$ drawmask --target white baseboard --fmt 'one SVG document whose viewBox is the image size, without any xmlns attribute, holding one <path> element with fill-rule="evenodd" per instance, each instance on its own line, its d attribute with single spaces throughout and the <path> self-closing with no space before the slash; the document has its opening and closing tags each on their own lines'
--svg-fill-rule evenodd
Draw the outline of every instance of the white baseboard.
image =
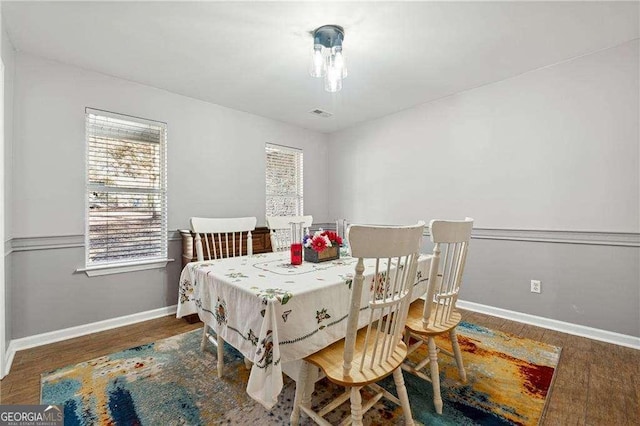
<svg viewBox="0 0 640 426">
<path fill-rule="evenodd" d="M 10 370 L 16 351 L 15 346 L 12 341 L 10 342 L 6 350 L 4 367 L 4 372 L 0 372 L 0 379 L 7 375 L 8 374 Z"/>
<path fill-rule="evenodd" d="M 40 334 L 11 340 L 6 352 L 5 361 L 5 373 L 9 372 L 14 356 L 17 351 L 57 342 L 119 327 L 170 315 L 175 315 L 177 311 L 177 305 L 173 305 L 165 307 L 115 318 L 82 325 Z"/>
<path fill-rule="evenodd" d="M 640 337 L 636 337 L 619 333 L 561 321 L 514 311 L 504 309 L 461 300 L 457 300 L 456 306 L 462 309 L 485 314 L 532 325 L 600 341 L 619 345 L 636 349 L 640 349 Z"/>
</svg>

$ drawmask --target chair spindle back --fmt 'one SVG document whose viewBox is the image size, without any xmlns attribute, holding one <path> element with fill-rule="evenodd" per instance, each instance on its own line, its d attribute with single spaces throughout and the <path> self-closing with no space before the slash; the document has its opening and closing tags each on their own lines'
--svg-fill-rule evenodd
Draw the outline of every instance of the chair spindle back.
<svg viewBox="0 0 640 426">
<path fill-rule="evenodd" d="M 469 242 L 473 225 L 473 218 L 466 218 L 462 221 L 431 220 L 430 224 L 431 232 L 431 240 L 434 244 L 429 277 L 429 288 L 424 306 L 423 317 L 423 327 L 437 327 L 448 322 L 455 308 L 462 280 Z"/>
<path fill-rule="evenodd" d="M 192 217 L 190 220 L 191 230 L 196 233 L 195 242 L 197 260 L 200 261 L 245 255 L 252 255 L 253 248 L 251 231 L 255 230 L 257 219 L 254 217 L 232 218 L 206 218 Z M 243 248 L 243 234 L 246 234 L 246 244 Z"/>
<path fill-rule="evenodd" d="M 354 362 L 359 365 L 359 370 L 372 369 L 388 361 L 402 337 L 413 287 L 416 280 L 417 263 L 424 227 L 424 221 L 412 226 L 382 227 L 354 225 L 350 228 L 348 238 L 352 251 L 352 256 L 358 258 L 353 283 L 344 349 L 343 370 L 345 375 L 349 375 Z M 364 340 L 356 341 L 363 287 L 368 283 L 364 283 L 365 259 L 375 259 L 375 268 L 370 287 L 371 293 L 368 304 L 369 312 L 369 319 Z M 352 360 L 356 344 L 365 346 L 360 360 Z"/>
<path fill-rule="evenodd" d="M 286 251 L 290 249 L 291 242 L 291 223 L 302 224 L 303 231 L 308 234 L 309 228 L 313 222 L 313 218 L 310 214 L 306 216 L 274 216 L 266 218 L 267 226 L 270 230 L 270 235 L 272 250 L 273 252 L 282 251 Z"/>
</svg>

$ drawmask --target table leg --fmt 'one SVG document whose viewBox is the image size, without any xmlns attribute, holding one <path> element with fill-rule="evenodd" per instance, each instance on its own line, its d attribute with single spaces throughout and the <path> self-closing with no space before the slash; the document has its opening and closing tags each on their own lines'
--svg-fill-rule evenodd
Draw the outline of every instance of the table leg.
<svg viewBox="0 0 640 426">
<path fill-rule="evenodd" d="M 301 404 L 306 407 L 310 407 L 311 405 L 312 395 L 315 389 L 315 383 L 318 379 L 319 375 L 319 369 L 317 366 L 304 362 L 308 365 L 307 372 L 307 377 L 306 375 L 304 394 Z"/>
<path fill-rule="evenodd" d="M 308 375 L 309 365 L 308 363 L 303 361 L 302 365 L 299 371 L 298 377 L 295 379 L 296 383 L 294 400 L 292 412 L 290 418 L 290 422 L 291 426 L 297 426 L 299 421 L 300 415 L 300 406 L 305 397 L 306 380 Z"/>
<path fill-rule="evenodd" d="M 296 379 L 296 386 L 293 409 L 290 418 L 290 422 L 292 426 L 298 425 L 300 414 L 300 406 L 310 407 L 312 397 L 315 387 L 315 383 L 318 379 L 319 375 L 319 371 L 318 367 L 303 361 Z"/>
</svg>

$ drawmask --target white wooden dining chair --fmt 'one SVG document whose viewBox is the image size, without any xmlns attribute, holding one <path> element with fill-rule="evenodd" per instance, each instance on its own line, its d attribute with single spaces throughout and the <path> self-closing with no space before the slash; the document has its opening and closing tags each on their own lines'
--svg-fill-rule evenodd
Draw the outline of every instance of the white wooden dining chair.
<svg viewBox="0 0 640 426">
<path fill-rule="evenodd" d="M 190 220 L 191 230 L 196 233 L 195 240 L 196 253 L 198 261 L 208 260 L 245 255 L 252 255 L 253 249 L 251 232 L 255 230 L 257 219 L 254 217 L 230 218 L 208 218 L 192 217 Z M 243 241 L 243 235 L 246 235 L 246 242 Z"/>
<path fill-rule="evenodd" d="M 438 352 L 454 356 L 461 381 L 466 382 L 466 375 L 455 329 L 461 320 L 461 314 L 455 309 L 462 280 L 473 223 L 473 219 L 467 218 L 463 221 L 432 220 L 430 224 L 431 240 L 434 244 L 429 276 L 429 285 L 425 300 L 419 299 L 411 304 L 407 319 L 405 340 L 408 344 L 411 338 L 418 340 L 409 346 L 409 355 L 426 342 L 428 346 L 428 357 L 414 365 L 405 362 L 402 368 L 432 383 L 434 404 L 437 413 L 442 414 L 443 403 L 441 398 L 438 362 Z M 434 338 L 448 332 L 453 351 L 449 351 L 441 347 L 437 347 Z M 428 363 L 430 367 L 430 377 L 421 371 Z"/>
<path fill-rule="evenodd" d="M 191 230 L 196 234 L 195 243 L 197 260 L 200 261 L 245 255 L 252 255 L 253 249 L 251 232 L 255 229 L 257 221 L 256 217 L 229 218 L 209 218 L 191 217 L 190 222 Z M 217 349 L 217 376 L 221 378 L 224 366 L 224 340 L 219 334 L 215 336 L 210 333 L 209 327 L 204 323 L 201 345 L 201 350 L 205 351 L 207 342 L 211 342 Z M 249 362 L 245 357 L 245 364 L 249 367 Z M 243 239 L 246 234 L 246 243 Z"/>
<path fill-rule="evenodd" d="M 353 257 L 358 258 L 351 293 L 345 338 L 305 358 L 296 388 L 294 407 L 291 417 L 292 424 L 297 424 L 301 410 L 318 424 L 330 425 L 323 417 L 349 399 L 351 404 L 351 416 L 344 424 L 363 425 L 363 414 L 383 396 L 401 406 L 407 425 L 413 424 L 407 392 L 400 366 L 407 355 L 407 348 L 402 338 L 407 312 L 416 275 L 417 262 L 424 226 L 424 221 L 412 226 L 392 227 L 381 227 L 354 225 L 350 228 L 348 237 L 352 250 Z M 306 382 L 310 379 L 310 364 L 319 367 L 330 381 L 347 388 L 346 392 L 317 411 L 312 410 Z M 363 287 L 370 289 L 371 295 L 368 299 L 367 309 L 362 311 L 368 318 L 367 325 L 358 331 Z M 375 383 L 392 373 L 394 377 L 398 398 Z M 364 259 L 374 259 L 371 280 L 364 281 Z M 360 390 L 367 385 L 376 395 L 363 405 Z"/>
<path fill-rule="evenodd" d="M 302 224 L 303 231 L 309 234 L 309 228 L 313 222 L 313 218 L 310 214 L 305 216 L 275 216 L 267 217 L 266 220 L 267 226 L 270 230 L 271 247 L 273 252 L 284 251 L 289 250 L 291 243 L 291 223 Z"/>
</svg>

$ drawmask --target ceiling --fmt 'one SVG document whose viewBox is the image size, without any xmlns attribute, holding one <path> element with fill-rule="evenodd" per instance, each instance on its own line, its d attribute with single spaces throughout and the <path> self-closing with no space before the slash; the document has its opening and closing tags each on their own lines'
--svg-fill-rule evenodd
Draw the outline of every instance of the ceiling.
<svg viewBox="0 0 640 426">
<path fill-rule="evenodd" d="M 527 71 L 622 43 L 639 37 L 639 4 L 635 2 L 415 2 L 392 3 L 372 2 L 276 2 L 18 2 L 2 1 L 2 13 L 9 36 L 16 49 L 184 95 L 322 132 L 332 132 L 458 92 L 514 76 Z M 338 24 L 345 28 L 344 50 L 349 71 L 341 92 L 333 95 L 324 91 L 322 81 L 308 75 L 312 39 L 309 31 L 324 24 Z M 312 116 L 309 111 L 316 108 L 334 113 L 330 118 Z"/>
</svg>

